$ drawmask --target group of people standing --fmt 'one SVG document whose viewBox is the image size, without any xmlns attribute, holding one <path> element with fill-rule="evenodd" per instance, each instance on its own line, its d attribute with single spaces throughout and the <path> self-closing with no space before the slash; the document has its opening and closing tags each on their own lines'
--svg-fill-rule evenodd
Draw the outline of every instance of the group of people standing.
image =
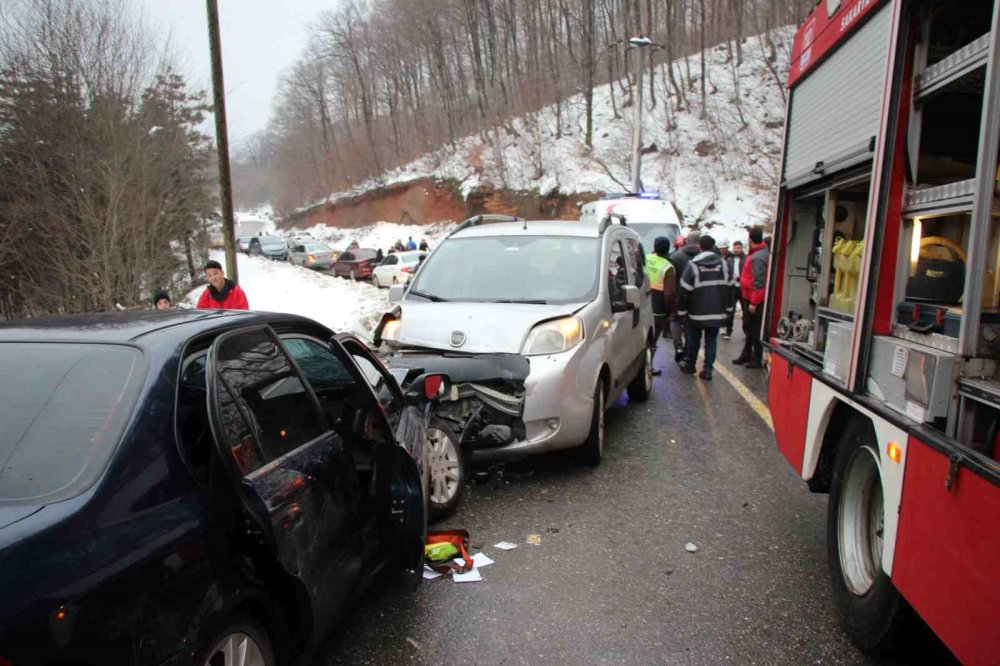
<svg viewBox="0 0 1000 666">
<path fill-rule="evenodd" d="M 197 309 L 233 309 L 248 310 L 249 306 L 247 296 L 241 287 L 232 280 L 226 277 L 222 266 L 219 261 L 212 260 L 205 263 L 204 272 L 208 284 L 199 298 L 197 305 Z M 170 310 L 173 306 L 172 301 L 168 292 L 162 290 L 155 293 L 153 299 L 154 310 Z"/>
<path fill-rule="evenodd" d="M 711 381 L 717 352 L 717 342 L 721 330 L 723 339 L 729 339 L 732 333 L 736 304 L 740 303 L 745 340 L 742 352 L 733 362 L 748 368 L 761 368 L 763 353 L 760 335 L 768 266 L 770 253 L 761 228 L 755 227 L 749 231 L 749 251 L 744 255 L 742 242 L 734 242 L 731 248 L 717 245 L 714 237 L 694 232 L 688 234 L 683 245 L 672 254 L 669 239 L 662 237 L 655 239 L 653 251 L 646 259 L 646 271 L 650 279 L 656 342 L 661 338 L 669 325 L 677 362 L 682 372 L 693 375 L 696 371 L 696 361 L 704 338 L 704 359 L 699 377 Z"/>
</svg>

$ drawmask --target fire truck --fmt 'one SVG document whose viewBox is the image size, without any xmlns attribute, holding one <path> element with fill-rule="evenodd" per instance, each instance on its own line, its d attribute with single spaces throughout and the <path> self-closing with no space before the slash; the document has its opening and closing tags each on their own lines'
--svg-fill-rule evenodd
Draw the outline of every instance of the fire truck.
<svg viewBox="0 0 1000 666">
<path fill-rule="evenodd" d="M 885 652 L 930 627 L 960 661 L 970 664 L 1000 664 L 1000 290 L 1000 197 L 998 193 L 1000 130 L 1000 11 L 997 0 L 821 0 L 794 38 L 782 165 L 762 333 L 770 355 L 769 400 L 778 449 L 813 492 L 828 493 L 827 545 L 832 595 L 846 633 L 864 651 Z"/>
</svg>

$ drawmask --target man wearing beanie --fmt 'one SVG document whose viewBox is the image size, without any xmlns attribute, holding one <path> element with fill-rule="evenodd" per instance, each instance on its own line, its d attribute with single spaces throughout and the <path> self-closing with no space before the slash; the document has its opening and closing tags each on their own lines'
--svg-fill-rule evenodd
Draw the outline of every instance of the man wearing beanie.
<svg viewBox="0 0 1000 666">
<path fill-rule="evenodd" d="M 205 268 L 205 275 L 209 283 L 199 299 L 197 306 L 200 309 L 234 309 L 249 310 L 247 298 L 241 287 L 225 276 L 221 264 L 213 260 L 206 263 Z"/>
<path fill-rule="evenodd" d="M 154 294 L 153 301 L 154 309 L 159 310 L 168 310 L 172 308 L 172 303 L 169 295 L 165 290 L 160 290 Z"/>
<path fill-rule="evenodd" d="M 744 349 L 738 358 L 732 362 L 737 365 L 743 365 L 747 368 L 762 368 L 762 351 L 761 333 L 763 309 L 770 253 L 763 237 L 763 231 L 759 226 L 749 231 L 750 250 L 741 272 L 740 281 L 742 304 L 744 315 L 743 326 L 746 337 Z"/>
<path fill-rule="evenodd" d="M 685 359 L 680 366 L 683 373 L 694 374 L 702 336 L 705 340 L 704 360 L 700 377 L 707 381 L 712 379 L 719 329 L 725 325 L 728 315 L 732 310 L 731 286 L 732 282 L 727 265 L 715 251 L 715 242 L 711 236 L 705 235 L 699 239 L 700 253 L 688 262 L 680 279 L 678 294 L 678 315 L 687 319 L 687 338 Z"/>
</svg>

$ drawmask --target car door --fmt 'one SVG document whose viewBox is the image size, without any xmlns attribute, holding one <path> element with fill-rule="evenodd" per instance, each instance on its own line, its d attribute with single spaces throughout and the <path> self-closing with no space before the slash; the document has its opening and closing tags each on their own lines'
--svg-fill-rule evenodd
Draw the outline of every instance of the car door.
<svg viewBox="0 0 1000 666">
<path fill-rule="evenodd" d="M 611 325 L 609 335 L 608 363 L 613 378 L 612 397 L 616 395 L 623 384 L 630 365 L 635 357 L 632 341 L 634 322 L 633 311 L 626 306 L 623 287 L 629 283 L 628 262 L 623 243 L 622 233 L 613 233 L 609 245 L 605 270 L 608 288 Z"/>
<path fill-rule="evenodd" d="M 385 257 L 383 261 L 375 270 L 380 283 L 384 285 L 391 285 L 394 274 L 395 266 L 398 262 L 398 257 L 392 254 Z"/>
<path fill-rule="evenodd" d="M 637 287 L 640 293 L 640 307 L 632 310 L 633 333 L 630 339 L 631 347 L 633 351 L 632 359 L 639 359 L 647 344 L 647 337 L 651 322 L 650 287 L 646 279 L 644 262 L 645 258 L 642 248 L 638 240 L 632 237 L 626 237 L 623 242 L 626 253 L 629 278 L 629 283 Z"/>
<path fill-rule="evenodd" d="M 429 496 L 429 452 L 426 447 L 426 428 L 427 416 L 418 406 L 408 404 L 396 380 L 378 358 L 358 339 L 348 334 L 340 334 L 333 340 L 349 354 L 360 369 L 383 411 L 395 438 L 396 449 L 403 451 L 413 463 L 425 513 L 427 508 L 426 501 Z M 403 461 L 392 464 L 404 474 L 410 465 Z M 416 532 L 416 524 L 409 530 Z"/>
<path fill-rule="evenodd" d="M 215 340 L 209 352 L 206 373 L 210 422 L 218 452 L 246 513 L 283 569 L 300 582 L 311 604 L 315 630 L 322 631 L 350 596 L 360 580 L 362 569 L 362 538 L 356 522 L 362 496 L 352 462 L 340 438 L 321 409 L 315 393 L 270 327 L 261 325 L 228 332 Z"/>
<path fill-rule="evenodd" d="M 376 510 L 376 519 L 382 545 L 391 551 L 400 568 L 409 569 L 420 561 L 425 532 L 426 520 L 425 492 L 427 463 L 424 442 L 423 422 L 420 411 L 408 405 L 397 383 L 377 358 L 357 338 L 344 334 L 321 344 L 315 338 L 294 334 L 286 334 L 286 345 L 306 376 L 320 394 L 331 384 L 336 371 L 331 369 L 331 364 L 342 364 L 351 374 L 356 390 L 364 395 L 353 398 L 366 401 L 374 408 L 367 411 L 375 423 L 364 430 L 375 434 L 371 441 L 371 456 L 375 470 L 374 483 L 380 487 L 378 501 L 385 501 L 385 508 Z"/>
</svg>

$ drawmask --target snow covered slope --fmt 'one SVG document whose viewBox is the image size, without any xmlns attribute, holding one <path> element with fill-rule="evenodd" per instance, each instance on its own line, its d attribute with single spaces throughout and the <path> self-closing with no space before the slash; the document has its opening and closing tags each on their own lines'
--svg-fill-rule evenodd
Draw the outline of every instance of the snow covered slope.
<svg viewBox="0 0 1000 666">
<path fill-rule="evenodd" d="M 642 176 L 644 187 L 674 201 L 688 226 L 704 228 L 720 224 L 733 230 L 767 221 L 772 213 L 781 144 L 784 110 L 783 86 L 794 29 L 789 27 L 772 32 L 773 52 L 761 36 L 744 39 L 742 64 L 734 63 L 735 50 L 721 45 L 707 51 L 706 106 L 701 108 L 699 90 L 700 53 L 673 63 L 675 79 L 682 85 L 690 68 L 695 86 L 685 90 L 686 105 L 675 111 L 675 98 L 668 97 L 669 83 L 667 65 L 660 66 L 655 74 L 656 106 L 651 108 L 648 93 L 643 116 L 643 147 L 657 147 L 643 157 Z M 482 185 L 562 193 L 620 191 L 628 184 L 633 110 L 624 106 L 623 84 L 617 82 L 594 89 L 594 135 L 592 152 L 584 144 L 585 113 L 582 94 L 563 102 L 562 132 L 557 137 L 554 105 L 481 135 L 466 136 L 454 150 L 448 147 L 388 172 L 349 191 L 334 193 L 328 200 L 333 202 L 390 184 L 422 177 L 452 178 L 460 182 L 465 195 Z M 611 99 L 611 86 L 615 87 L 617 117 Z"/>
</svg>

